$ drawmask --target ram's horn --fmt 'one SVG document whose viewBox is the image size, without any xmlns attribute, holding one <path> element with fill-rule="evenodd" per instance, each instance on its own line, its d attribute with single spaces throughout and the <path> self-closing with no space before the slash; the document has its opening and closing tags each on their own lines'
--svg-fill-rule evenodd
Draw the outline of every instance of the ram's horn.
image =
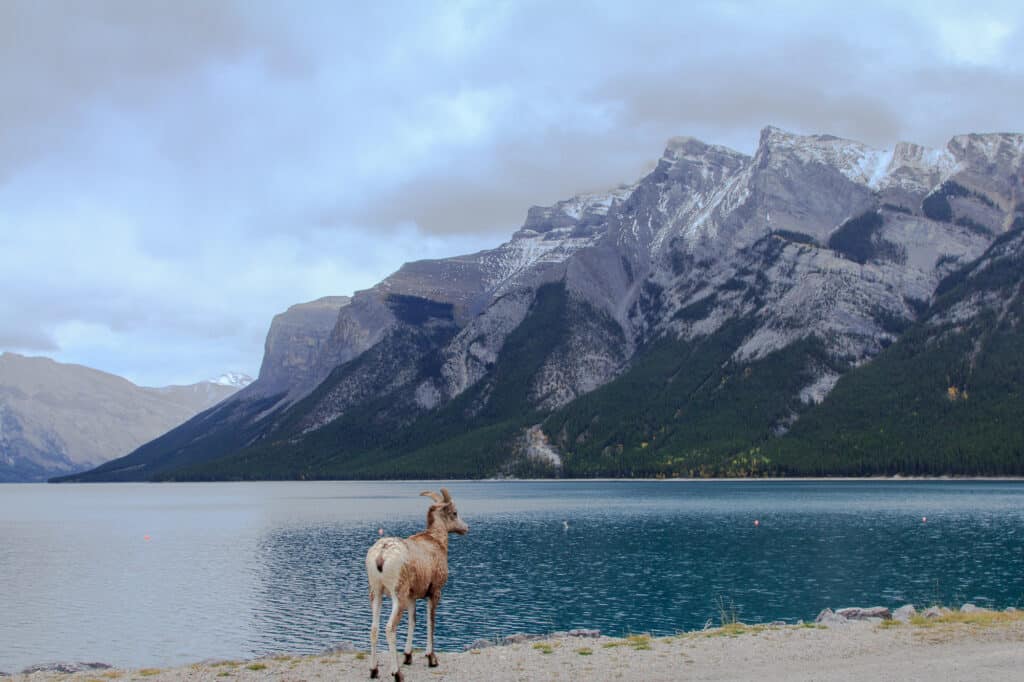
<svg viewBox="0 0 1024 682">
<path fill-rule="evenodd" d="M 447 503 L 452 501 L 449 491 L 445 488 L 441 487 L 440 491 L 443 498 L 443 502 Z"/>
<path fill-rule="evenodd" d="M 428 491 L 423 491 L 419 495 L 430 497 L 434 502 L 439 504 L 444 501 L 441 496 L 434 492 Z M 441 490 L 444 491 L 444 489 Z"/>
</svg>

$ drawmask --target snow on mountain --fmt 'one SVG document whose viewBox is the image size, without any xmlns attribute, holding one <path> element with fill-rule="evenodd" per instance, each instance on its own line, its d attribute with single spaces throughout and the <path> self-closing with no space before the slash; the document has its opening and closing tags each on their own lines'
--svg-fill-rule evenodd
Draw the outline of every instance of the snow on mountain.
<svg viewBox="0 0 1024 682">
<path fill-rule="evenodd" d="M 236 372 L 227 372 L 208 380 L 208 382 L 222 386 L 232 387 L 239 389 L 247 386 L 254 381 L 252 377 L 244 373 Z"/>
</svg>

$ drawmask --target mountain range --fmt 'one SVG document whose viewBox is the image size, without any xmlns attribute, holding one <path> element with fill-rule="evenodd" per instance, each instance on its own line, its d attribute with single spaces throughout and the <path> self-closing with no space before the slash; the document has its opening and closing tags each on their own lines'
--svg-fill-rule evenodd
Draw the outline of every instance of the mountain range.
<svg viewBox="0 0 1024 682">
<path fill-rule="evenodd" d="M 506 475 L 617 476 L 704 476 L 1024 473 L 1024 419 L 1021 328 L 1024 239 L 1024 135 L 972 134 L 955 136 L 940 150 L 904 142 L 884 150 L 828 135 L 797 135 L 767 126 L 753 156 L 691 138 L 672 138 L 652 171 L 633 184 L 529 209 L 523 226 L 498 248 L 464 256 L 409 263 L 369 290 L 293 306 L 272 321 L 259 378 L 237 394 L 124 457 L 65 480 L 193 480 L 270 478 L 471 477 Z"/>
<path fill-rule="evenodd" d="M 5 352 L 0 355 L 0 482 L 43 481 L 52 476 L 87 470 L 127 453 L 228 397 L 250 381 L 246 375 L 233 373 L 195 384 L 154 388 L 140 387 L 123 378 L 80 365 L 59 363 L 44 357 L 31 357 Z"/>
</svg>

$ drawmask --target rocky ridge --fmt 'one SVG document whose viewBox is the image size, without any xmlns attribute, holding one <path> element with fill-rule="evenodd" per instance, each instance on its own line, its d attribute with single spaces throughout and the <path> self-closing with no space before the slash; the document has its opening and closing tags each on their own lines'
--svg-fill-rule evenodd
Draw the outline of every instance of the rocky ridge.
<svg viewBox="0 0 1024 682">
<path fill-rule="evenodd" d="M 276 444 L 288 451 L 338 448 L 343 460 L 358 417 L 365 424 L 372 403 L 372 421 L 390 435 L 424 419 L 491 428 L 510 419 L 520 425 L 491 444 L 508 452 L 539 425 L 563 462 L 575 450 L 544 416 L 563 410 L 635 368 L 655 345 L 668 338 L 691 344 L 729 337 L 723 368 L 750 366 L 811 343 L 813 350 L 793 361 L 798 376 L 788 394 L 772 398 L 790 406 L 772 417 L 766 433 L 784 435 L 806 408 L 824 401 L 842 375 L 876 357 L 924 314 L 943 279 L 981 258 L 999 237 L 1024 225 L 1024 136 L 1013 134 L 961 135 L 939 150 L 903 142 L 886 151 L 827 135 L 797 135 L 767 126 L 752 156 L 690 138 L 672 138 L 653 171 L 632 185 L 530 209 L 523 227 L 498 248 L 455 258 L 409 263 L 374 287 L 323 307 L 312 332 L 283 339 L 273 327 L 260 379 L 234 399 L 229 421 L 205 416 L 203 429 L 175 440 L 175 451 L 186 452 L 220 423 L 245 424 L 245 435 L 214 456 Z M 494 412 L 495 398 L 516 374 L 507 361 L 519 348 L 516 333 L 532 325 L 546 332 L 542 347 L 519 357 L 518 366 L 530 368 L 514 411 Z M 398 459 L 411 448 L 359 432 Z M 477 475 L 502 469 L 491 461 Z"/>
</svg>

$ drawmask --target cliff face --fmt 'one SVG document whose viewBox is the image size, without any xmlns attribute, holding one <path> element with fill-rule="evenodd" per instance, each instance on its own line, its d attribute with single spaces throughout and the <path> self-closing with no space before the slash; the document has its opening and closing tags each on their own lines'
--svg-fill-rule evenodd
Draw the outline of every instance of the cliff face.
<svg viewBox="0 0 1024 682">
<path fill-rule="evenodd" d="M 0 356 L 0 481 L 39 481 L 51 476 L 90 469 L 133 450 L 236 392 L 239 387 L 206 382 L 191 385 L 156 388 L 139 387 L 122 378 L 82 366 L 58 363 L 46 358 L 4 353 Z"/>
<path fill-rule="evenodd" d="M 244 395 L 306 394 L 325 377 L 320 361 L 338 319 L 338 312 L 352 301 L 348 296 L 323 297 L 313 301 L 294 305 L 273 318 L 266 338 L 264 355 L 258 379 Z"/>
<path fill-rule="evenodd" d="M 957 136 L 941 151 L 903 142 L 886 151 L 827 135 L 798 136 L 770 127 L 763 130 L 754 156 L 687 138 L 672 138 L 652 172 L 632 185 L 529 209 L 524 226 L 497 249 L 454 258 L 412 263 L 339 307 L 332 328 L 291 367 L 276 350 L 255 385 L 232 400 L 230 420 L 208 415 L 168 443 L 140 450 L 132 460 L 140 476 L 169 471 L 187 460 L 194 475 L 229 475 L 240 466 L 233 453 L 244 452 L 249 469 L 273 462 L 274 475 L 410 475 L 430 471 L 429 462 L 447 462 L 444 443 L 466 455 L 449 473 L 481 475 L 507 469 L 521 443 L 545 440 L 567 466 L 603 471 L 600 457 L 613 453 L 658 465 L 652 438 L 676 429 L 714 436 L 713 409 L 687 420 L 686 404 L 714 405 L 712 379 L 728 390 L 733 374 L 786 361 L 778 380 L 757 390 L 773 405 L 743 438 L 779 438 L 828 395 L 841 376 L 865 364 L 893 343 L 930 308 L 940 281 L 980 258 L 998 237 L 1024 224 L 1024 136 L 1003 134 Z M 671 421 L 647 424 L 628 437 L 618 428 L 588 428 L 577 422 L 619 424 L 614 402 L 598 406 L 604 395 L 646 406 L 642 381 L 682 381 L 704 373 L 684 396 Z M 673 355 L 690 358 L 662 378 L 654 370 Z M 253 401 L 286 389 L 288 398 L 271 408 Z M 241 433 L 210 449 L 218 429 Z M 677 449 L 699 448 L 697 436 L 681 439 Z M 611 441 L 593 450 L 596 432 Z M 719 457 L 740 443 L 725 439 Z M 203 471 L 206 459 L 221 462 Z"/>
</svg>

